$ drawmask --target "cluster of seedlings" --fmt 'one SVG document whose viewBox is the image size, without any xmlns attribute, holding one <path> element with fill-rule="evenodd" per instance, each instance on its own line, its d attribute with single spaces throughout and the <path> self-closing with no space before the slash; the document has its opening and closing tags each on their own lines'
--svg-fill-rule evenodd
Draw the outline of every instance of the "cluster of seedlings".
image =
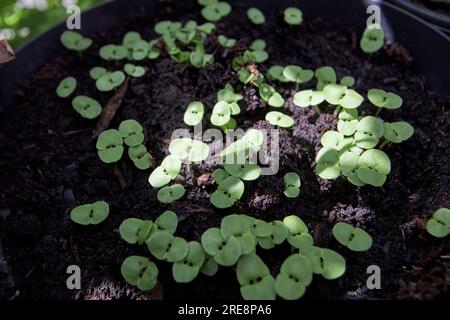
<svg viewBox="0 0 450 320">
<path fill-rule="evenodd" d="M 188 241 L 175 235 L 178 224 L 177 215 L 168 209 L 154 221 L 129 218 L 123 221 L 119 229 L 121 237 L 129 244 L 145 245 L 155 259 L 172 263 L 172 274 L 175 281 L 181 283 L 191 282 L 201 273 L 211 277 L 222 267 L 234 267 L 243 299 L 274 299 L 278 296 L 290 300 L 301 298 L 316 274 L 328 280 L 338 279 L 346 272 L 345 257 L 330 249 L 316 246 L 306 224 L 296 215 L 287 216 L 281 221 L 268 222 L 243 214 L 233 214 L 224 216 L 219 227 L 206 230 L 199 241 Z M 368 90 L 367 99 L 379 110 L 373 115 L 360 115 L 359 109 L 365 98 L 354 89 L 355 79 L 346 75 L 338 81 L 335 70 L 329 66 L 318 67 L 315 71 L 295 65 L 271 66 L 266 76 L 258 70 L 258 65 L 269 59 L 264 39 L 256 39 L 244 50 L 236 50 L 231 66 L 241 86 L 253 86 L 269 108 L 282 109 L 289 98 L 300 108 L 312 107 L 318 113 L 332 106 L 338 119 L 337 130 L 325 132 L 321 139 L 322 147 L 316 155 L 316 172 L 323 179 L 336 179 L 343 174 L 354 185 L 360 187 L 366 184 L 379 187 L 384 184 L 391 169 L 389 157 L 381 149 L 388 143 L 400 143 L 410 138 L 414 131 L 411 125 L 402 121 L 386 123 L 378 116 L 382 109 L 399 109 L 404 101 L 397 94 L 377 89 Z M 154 60 L 165 54 L 177 63 L 188 64 L 195 68 L 204 68 L 214 60 L 214 54 L 205 52 L 205 41 L 214 35 L 217 44 L 227 50 L 239 45 L 237 40 L 214 32 L 216 22 L 230 14 L 232 9 L 227 2 L 215 0 L 199 0 L 202 16 L 208 21 L 200 25 L 192 19 L 184 23 L 166 20 L 158 22 L 153 29 L 159 38 L 148 41 L 133 31 L 127 33 L 120 44 L 107 44 L 100 49 L 99 56 L 106 61 L 123 62 L 121 70 L 110 70 L 99 65 L 90 70 L 89 75 L 99 92 L 118 91 L 128 77 L 142 78 L 147 69 L 136 64 L 145 59 Z M 209 196 L 212 205 L 220 209 L 231 208 L 244 194 L 245 182 L 259 179 L 262 169 L 253 158 L 259 152 L 264 141 L 263 132 L 252 128 L 220 152 L 224 167 L 217 167 L 212 174 L 218 188 Z M 190 137 L 171 139 L 169 146 L 169 153 L 151 173 L 148 180 L 151 186 L 158 189 L 157 198 L 162 204 L 171 204 L 185 195 L 185 187 L 176 181 L 184 164 L 200 164 L 209 158 L 211 150 L 208 144 Z M 155 162 L 144 144 L 145 138 L 143 125 L 133 119 L 121 121 L 118 129 L 108 129 L 109 125 L 99 133 L 96 146 L 100 161 L 109 164 L 120 161 L 127 145 L 129 158 L 139 170 L 148 170 Z M 217 94 L 217 103 L 213 106 L 209 119 L 211 125 L 220 129 L 226 134 L 238 125 L 236 118 L 241 112 L 242 94 L 231 85 L 227 84 Z M 158 266 L 147 257 L 131 256 L 122 261 L 121 273 L 127 282 L 143 291 L 154 289 L 158 278 Z M 373 243 L 371 236 L 360 228 L 339 221 L 332 229 L 333 236 L 342 246 L 357 252 L 369 250 Z M 71 210 L 71 220 L 83 225 L 97 224 L 105 220 L 109 213 L 109 205 L 102 200 L 91 204 L 84 204 Z M 275 277 L 257 254 L 257 248 L 268 250 L 287 242 L 295 252 L 283 262 L 278 273 Z M 73 96 L 72 106 L 82 117 L 90 120 L 102 116 L 104 110 L 98 101 L 85 95 Z M 437 237 L 446 237 L 450 232 L 450 210 L 441 207 L 426 224 L 428 232 Z M 384 45 L 384 31 L 379 27 L 365 29 L 360 42 L 361 50 L 372 54 Z M 61 43 L 68 49 L 81 53 L 92 45 L 92 40 L 72 31 L 65 31 L 61 37 Z M 187 106 L 183 120 L 187 126 L 196 127 L 205 119 L 205 105 L 199 101 L 193 101 Z M 301 183 L 299 173 L 289 172 L 284 175 L 284 195 L 288 198 L 297 198 L 300 192 Z M 296 122 L 292 117 L 280 111 L 270 110 L 265 115 L 266 121 L 276 127 L 289 129 Z M 73 95 L 77 88 L 77 79 L 69 76 L 61 81 L 56 90 L 58 97 L 65 99 Z M 290 7 L 283 12 L 283 19 L 288 26 L 299 26 L 303 21 L 302 13 L 298 8 Z M 251 23 L 258 26 L 267 22 L 264 13 L 256 8 L 250 8 L 246 13 Z M 274 83 L 294 85 L 295 93 L 290 97 L 284 97 L 273 87 Z M 305 88 L 306 84 L 316 78 L 315 88 Z"/>
</svg>

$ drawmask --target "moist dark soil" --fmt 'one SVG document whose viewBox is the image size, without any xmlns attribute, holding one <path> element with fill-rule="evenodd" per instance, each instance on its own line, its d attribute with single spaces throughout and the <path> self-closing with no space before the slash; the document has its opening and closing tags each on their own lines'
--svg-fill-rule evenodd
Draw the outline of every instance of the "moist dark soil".
<svg viewBox="0 0 450 320">
<path fill-rule="evenodd" d="M 323 132 L 335 128 L 336 122 L 332 107 L 323 107 L 319 117 L 310 109 L 297 108 L 291 102 L 295 87 L 272 82 L 287 100 L 284 111 L 295 117 L 295 127 L 280 132 L 280 170 L 275 176 L 263 176 L 254 182 L 247 182 L 244 197 L 230 210 L 217 210 L 208 202 L 215 185 L 208 175 L 215 169 L 204 165 L 183 171 L 177 181 L 186 186 L 187 194 L 172 205 L 163 205 L 156 200 L 156 191 L 148 183 L 149 171 L 138 171 L 126 157 L 117 165 L 128 185 L 123 189 L 112 166 L 102 163 L 96 152 L 92 131 L 97 122 L 83 119 L 71 108 L 70 99 L 58 99 L 54 89 L 65 76 L 75 76 L 79 83 L 77 93 L 94 97 L 104 104 L 114 93 L 99 93 L 88 75 L 89 69 L 100 64 L 114 70 L 122 66 L 102 61 L 98 56 L 99 47 L 109 43 L 119 43 L 127 31 L 136 30 L 146 39 L 155 39 L 153 18 L 137 15 L 114 26 L 105 26 L 105 33 L 94 35 L 94 45 L 81 55 L 63 50 L 61 56 L 46 65 L 21 87 L 15 107 L 2 111 L 0 133 L 0 227 L 5 259 L 12 276 L 1 275 L 0 297 L 7 299 L 240 299 L 239 288 L 233 268 L 223 268 L 212 278 L 200 274 L 194 282 L 184 285 L 175 283 L 171 277 L 171 264 L 158 262 L 160 272 L 158 289 L 144 295 L 127 285 L 120 275 L 120 264 L 129 255 L 150 255 L 145 247 L 129 245 L 119 237 L 118 226 L 127 217 L 154 219 L 166 209 L 175 210 L 180 220 L 177 235 L 196 241 L 207 228 L 218 225 L 225 214 L 240 212 L 270 221 L 292 214 L 300 216 L 309 226 L 317 245 L 335 249 L 347 258 L 347 273 L 336 281 L 327 281 L 316 275 L 304 299 L 424 299 L 443 298 L 450 290 L 450 238 L 435 239 L 424 230 L 426 221 L 438 207 L 449 206 L 449 137 L 450 121 L 449 101 L 436 98 L 428 89 L 425 79 L 418 73 L 405 50 L 396 45 L 389 45 L 373 55 L 362 54 L 358 42 L 361 31 L 328 24 L 321 19 L 304 21 L 300 27 L 287 27 L 280 18 L 271 18 L 260 28 L 248 23 L 244 9 L 235 7 L 233 13 L 218 23 L 217 29 L 207 42 L 207 52 L 215 52 L 215 62 L 200 70 L 174 62 L 165 54 L 156 61 L 147 60 L 140 62 L 148 70 L 143 78 L 131 79 L 123 103 L 110 126 L 116 129 L 122 120 L 134 118 L 144 126 L 147 146 L 158 163 L 168 154 L 168 145 L 173 129 L 185 127 L 183 116 L 186 106 L 193 100 L 203 101 L 210 112 L 216 100 L 216 93 L 228 82 L 238 85 L 230 64 L 233 56 L 257 38 L 266 39 L 270 61 L 257 66 L 264 74 L 271 65 L 294 64 L 313 69 L 326 65 L 334 66 L 339 77 L 350 75 L 356 78 L 355 90 L 365 94 L 369 88 L 382 88 L 403 96 L 404 105 L 400 110 L 380 112 L 385 121 L 406 120 L 416 128 L 412 139 L 397 145 L 387 145 L 384 149 L 391 159 L 392 171 L 383 187 L 355 187 L 342 178 L 332 181 L 323 180 L 314 173 L 314 160 Z M 330 232 L 338 220 L 362 227 L 374 237 L 373 247 L 367 252 L 355 253 L 339 245 Z M 238 121 L 240 127 L 271 128 L 263 119 L 269 109 L 253 88 L 243 87 L 245 98 Z M 98 226 L 80 226 L 70 220 L 69 211 L 78 204 L 107 200 L 111 209 L 109 217 Z M 282 262 L 291 252 L 291 248 L 286 244 L 271 250 L 258 252 L 276 276 Z M 283 194 L 283 175 L 289 171 L 299 172 L 302 182 L 300 197 L 288 200 Z M 159 10 L 158 19 L 201 20 L 198 7 L 177 14 L 168 4 Z M 80 265 L 82 273 L 82 289 L 71 291 L 66 288 L 67 266 Z M 368 290 L 366 268 L 377 264 L 381 269 L 381 290 Z M 232 50 L 223 50 L 214 39 L 219 33 L 238 39 L 240 44 Z M 376 110 L 366 101 L 361 108 L 363 114 L 372 114 Z M 208 115 L 203 121 L 204 129 L 210 127 Z"/>
</svg>

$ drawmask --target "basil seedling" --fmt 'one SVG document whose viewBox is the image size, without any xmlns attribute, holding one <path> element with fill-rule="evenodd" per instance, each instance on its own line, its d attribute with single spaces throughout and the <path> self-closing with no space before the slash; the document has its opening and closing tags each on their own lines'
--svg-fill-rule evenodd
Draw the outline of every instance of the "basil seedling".
<svg viewBox="0 0 450 320">
<path fill-rule="evenodd" d="M 72 101 L 72 106 L 76 112 L 78 112 L 83 118 L 90 119 L 94 119 L 98 117 L 102 112 L 102 108 L 99 102 L 96 100 L 86 96 L 76 96 Z"/>
<path fill-rule="evenodd" d="M 58 97 L 62 98 L 66 98 L 70 96 L 75 90 L 77 86 L 77 80 L 73 77 L 65 77 L 59 84 L 56 90 L 56 93 Z"/>
<path fill-rule="evenodd" d="M 197 276 L 205 260 L 205 253 L 203 248 L 201 244 L 196 241 L 192 241 L 188 243 L 188 252 L 185 258 L 182 260 L 174 263 L 172 267 L 172 274 L 175 281 L 179 283 L 187 283 L 193 281 Z"/>
<path fill-rule="evenodd" d="M 181 161 L 177 158 L 171 155 L 169 155 L 162 161 L 161 165 L 154 170 L 151 174 L 149 178 L 149 183 L 155 188 L 159 188 L 164 186 L 168 184 L 169 182 L 177 177 L 181 169 Z"/>
<path fill-rule="evenodd" d="M 106 219 L 109 214 L 109 206 L 107 202 L 103 201 L 99 201 L 92 204 L 87 204 L 81 205 L 72 209 L 70 214 L 71 220 L 79 224 L 84 225 L 94 225 L 98 224 L 102 222 Z"/>
<path fill-rule="evenodd" d="M 121 273 L 125 280 L 130 284 L 134 286 L 143 291 L 147 291 L 153 289 L 156 285 L 158 275 L 158 271 L 157 266 L 146 257 L 136 256 L 130 256 L 124 260 L 121 266 Z"/>
<path fill-rule="evenodd" d="M 306 257 L 300 254 L 293 254 L 284 261 L 275 282 L 275 289 L 277 294 L 284 299 L 289 300 L 296 300 L 300 298 L 304 295 L 307 286 L 312 282 L 313 276 L 313 269 L 311 261 Z"/>
<path fill-rule="evenodd" d="M 289 198 L 294 198 L 298 197 L 300 190 L 301 183 L 300 178 L 298 174 L 294 172 L 288 172 L 284 177 L 285 188 L 284 189 L 284 195 Z"/>
<path fill-rule="evenodd" d="M 379 50 L 384 44 L 385 34 L 383 29 L 380 25 L 372 26 L 374 25 L 366 27 L 364 31 L 360 40 L 360 46 L 363 51 L 367 53 L 373 53 Z"/>
<path fill-rule="evenodd" d="M 80 34 L 78 32 L 70 31 L 66 31 L 61 34 L 60 40 L 62 43 L 67 49 L 75 51 L 80 52 L 85 50 L 91 46 L 93 41 L 89 38 L 84 37 Z"/>
<path fill-rule="evenodd" d="M 265 23 L 265 17 L 262 11 L 256 8 L 252 7 L 247 10 L 247 15 L 251 22 L 256 25 L 260 25 Z"/>
<path fill-rule="evenodd" d="M 120 160 L 123 154 L 124 150 L 123 144 L 123 140 L 122 136 L 119 131 L 114 129 L 110 129 L 102 132 L 99 136 L 97 140 L 96 149 L 97 147 L 98 154 L 101 160 L 106 163 L 112 163 L 116 162 Z"/>
<path fill-rule="evenodd" d="M 264 263 L 261 258 L 254 253 L 250 253 L 241 257 L 238 262 L 236 270 L 237 279 L 241 287 L 240 290 L 242 297 L 246 300 L 274 300 L 276 296 L 275 289 L 275 281 L 268 268 Z"/>
<path fill-rule="evenodd" d="M 450 210 L 447 208 L 440 208 L 434 212 L 433 216 L 428 221 L 426 225 L 426 229 L 429 233 L 435 237 L 442 238 L 448 236 L 450 233 Z"/>
<path fill-rule="evenodd" d="M 172 203 L 179 199 L 183 197 L 185 193 L 185 188 L 180 184 L 175 184 L 171 186 L 167 186 L 160 189 L 157 194 L 157 199 L 162 203 Z"/>
<path fill-rule="evenodd" d="M 274 111 L 270 111 L 272 112 L 267 113 L 265 118 L 268 122 L 274 126 L 277 126 L 281 128 L 289 128 L 293 126 L 294 124 L 294 119 L 291 117 L 280 112 Z"/>
<path fill-rule="evenodd" d="M 349 248 L 350 250 L 360 252 L 369 250 L 372 245 L 373 240 L 369 234 L 360 228 L 354 227 L 349 224 L 341 222 L 337 222 L 333 228 L 332 232 L 337 241 L 343 245 Z"/>
<path fill-rule="evenodd" d="M 288 7 L 290 8 L 286 8 L 284 12 L 284 20 L 287 24 L 292 25 L 300 25 L 302 22 L 303 21 L 302 12 L 301 10 L 295 7 Z"/>
</svg>

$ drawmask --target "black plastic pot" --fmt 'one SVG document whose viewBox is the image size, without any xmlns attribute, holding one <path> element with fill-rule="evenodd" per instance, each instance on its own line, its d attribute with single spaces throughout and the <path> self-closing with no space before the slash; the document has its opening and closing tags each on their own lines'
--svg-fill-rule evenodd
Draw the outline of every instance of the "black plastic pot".
<svg viewBox="0 0 450 320">
<path fill-rule="evenodd" d="M 388 39 L 395 40 L 407 49 L 413 58 L 415 64 L 427 78 L 431 88 L 438 94 L 442 96 L 450 96 L 450 43 L 447 36 L 437 28 L 411 13 L 389 2 L 377 1 L 373 3 L 380 5 L 383 13 L 382 24 L 388 34 Z M 19 51 L 16 60 L 0 68 L 0 109 L 9 106 L 13 106 L 17 88 L 24 80 L 28 79 L 45 64 L 53 59 L 64 50 L 59 40 L 60 35 L 66 28 L 64 22 L 34 40 Z M 354 26 L 356 30 L 364 30 L 367 17 L 366 7 L 370 1 L 354 0 L 339 1 L 333 0 L 302 0 L 299 4 L 306 19 L 311 19 L 321 16 L 332 23 L 350 26 Z M 157 0 L 116 0 L 82 13 L 82 33 L 87 36 L 94 34 L 115 23 L 120 24 L 120 20 L 133 13 L 139 12 L 154 16 L 157 11 Z M 298 3 L 298 1 L 249 0 L 237 1 L 232 0 L 229 2 L 255 6 L 265 11 L 267 15 L 279 13 L 283 7 Z M 196 5 L 196 0 L 176 0 L 181 13 L 184 6 Z M 8 273 L 6 264 L 0 264 L 0 273 Z M 8 278 L 9 285 L 13 286 L 13 278 Z M 0 242 L 0 261 L 2 261 L 2 251 Z M 54 94 L 54 92 L 43 93 L 41 94 Z"/>
<path fill-rule="evenodd" d="M 402 8 L 424 19 L 424 20 L 433 24 L 442 31 L 450 35 L 450 16 L 439 12 L 434 11 L 428 8 L 423 5 L 413 2 L 409 0 L 389 0 L 392 2 Z"/>
</svg>

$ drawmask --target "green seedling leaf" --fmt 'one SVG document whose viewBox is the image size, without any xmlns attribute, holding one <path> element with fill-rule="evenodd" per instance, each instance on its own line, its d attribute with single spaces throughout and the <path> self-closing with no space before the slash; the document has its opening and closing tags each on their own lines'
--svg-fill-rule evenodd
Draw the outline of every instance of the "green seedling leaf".
<svg viewBox="0 0 450 320">
<path fill-rule="evenodd" d="M 128 63 L 124 65 L 124 69 L 125 73 L 132 77 L 138 78 L 144 76 L 145 72 L 145 70 L 144 68 L 140 66 L 136 66 Z"/>
<path fill-rule="evenodd" d="M 143 291 L 147 291 L 153 289 L 156 285 L 158 275 L 158 271 L 157 266 L 146 257 L 136 256 L 130 256 L 124 260 L 121 266 L 121 273 L 125 280 L 130 284 L 134 286 Z"/>
<path fill-rule="evenodd" d="M 236 214 L 232 214 L 223 218 L 221 224 L 221 234 L 223 238 L 227 238 L 232 235 L 240 242 L 242 254 L 247 254 L 254 251 L 256 244 L 256 240 L 252 233 L 250 228 L 248 225 L 246 220 L 242 218 L 242 216 Z"/>
<path fill-rule="evenodd" d="M 324 179 L 336 179 L 340 174 L 339 159 L 338 150 L 328 147 L 323 147 L 325 148 L 320 149 L 316 157 L 316 171 L 319 176 Z"/>
<path fill-rule="evenodd" d="M 272 66 L 268 71 L 269 79 L 273 81 L 277 80 L 281 82 L 289 82 L 289 80 L 288 79 L 284 77 L 283 73 L 284 71 L 284 67 L 275 65 L 276 66 Z"/>
<path fill-rule="evenodd" d="M 126 47 L 118 45 L 110 44 L 104 46 L 100 49 L 99 54 L 101 58 L 108 61 L 115 60 L 121 60 L 126 58 L 128 54 L 128 51 Z"/>
<path fill-rule="evenodd" d="M 301 253 L 307 257 L 312 262 L 313 272 L 316 274 L 321 274 L 324 278 L 328 280 L 332 280 L 336 279 L 340 277 L 345 273 L 346 267 L 346 263 L 344 258 L 338 253 L 330 249 L 312 246 L 300 251 Z"/>
<path fill-rule="evenodd" d="M 343 153 L 339 157 L 339 165 L 343 173 L 351 183 L 357 186 L 362 186 L 366 184 L 360 180 L 357 175 L 357 171 L 359 166 L 359 159 L 360 155 L 350 149 Z"/>
<path fill-rule="evenodd" d="M 237 42 L 235 39 L 227 38 L 227 37 L 223 35 L 219 35 L 218 37 L 218 41 L 221 46 L 225 48 L 231 48 L 235 46 Z"/>
<path fill-rule="evenodd" d="M 189 138 L 180 138 L 172 140 L 169 146 L 169 152 L 180 160 L 188 160 L 192 162 L 200 162 L 204 160 L 208 157 L 209 153 L 209 146 L 202 142 L 198 140 L 194 140 Z"/>
<path fill-rule="evenodd" d="M 384 134 L 383 135 L 385 139 L 391 142 L 396 143 L 400 143 L 409 139 L 414 133 L 414 129 L 409 123 L 402 121 L 398 121 L 400 122 L 384 123 L 383 124 L 384 130 Z"/>
<path fill-rule="evenodd" d="M 220 229 L 216 228 L 210 228 L 203 233 L 201 240 L 202 245 L 206 253 L 213 257 L 217 264 L 224 266 L 230 266 L 235 265 L 242 253 L 242 248 L 241 244 L 238 239 L 232 235 L 225 239 L 222 235 Z"/>
<path fill-rule="evenodd" d="M 56 90 L 56 93 L 58 97 L 62 98 L 66 98 L 70 96 L 75 90 L 77 86 L 77 80 L 73 77 L 65 77 L 59 84 Z"/>
<path fill-rule="evenodd" d="M 345 86 L 348 87 L 353 87 L 355 83 L 355 79 L 353 77 L 349 76 L 345 76 L 340 80 L 340 84 Z"/>
<path fill-rule="evenodd" d="M 335 105 L 339 105 L 347 109 L 354 109 L 359 107 L 364 100 L 364 98 L 358 93 L 352 89 L 348 89 L 346 86 L 338 84 L 330 84 L 325 86 L 323 90 L 323 94 L 326 101 L 330 104 Z"/>
<path fill-rule="evenodd" d="M 357 175 L 360 180 L 365 183 L 373 186 L 380 187 L 385 183 L 387 175 L 390 173 L 391 167 L 390 159 L 383 151 L 375 149 L 371 149 L 362 153 L 359 159 Z"/>
<path fill-rule="evenodd" d="M 186 256 L 183 260 L 174 263 L 172 268 L 172 272 L 174 280 L 179 283 L 187 283 L 193 281 L 197 276 L 205 260 L 205 253 L 200 243 L 196 241 L 192 241 L 188 243 L 188 252 Z"/>
<path fill-rule="evenodd" d="M 401 107 L 403 103 L 403 99 L 398 95 L 394 93 L 385 91 L 380 89 L 370 89 L 367 95 L 370 102 L 374 105 L 379 108 L 393 109 L 397 109 Z"/>
<path fill-rule="evenodd" d="M 208 22 L 198 26 L 197 29 L 197 30 L 206 34 L 209 34 L 216 29 L 216 26 L 212 23 Z"/>
<path fill-rule="evenodd" d="M 157 47 L 158 41 L 159 40 L 153 40 L 149 42 L 149 45 L 148 58 L 152 60 L 156 59 L 160 56 L 161 52 L 161 50 Z"/>
<path fill-rule="evenodd" d="M 289 300 L 296 300 L 300 298 L 304 295 L 307 286 L 311 283 L 313 276 L 313 269 L 311 261 L 306 257 L 300 254 L 293 254 L 284 261 L 281 267 L 280 274 L 276 277 L 275 288 L 277 294 L 284 299 Z"/>
<path fill-rule="evenodd" d="M 253 51 L 261 51 L 266 49 L 266 41 L 262 39 L 256 39 L 258 40 L 254 40 L 250 46 L 250 49 Z"/>
<path fill-rule="evenodd" d="M 133 162 L 136 167 L 141 170 L 145 170 L 153 166 L 154 159 L 153 158 L 145 146 L 143 144 L 128 148 L 128 153 L 129 157 Z"/>
<path fill-rule="evenodd" d="M 219 266 L 212 256 L 205 254 L 206 257 L 204 263 L 200 269 L 201 272 L 206 275 L 212 277 L 210 276 L 214 276 L 217 272 L 219 268 Z"/>
<path fill-rule="evenodd" d="M 272 111 L 268 113 L 267 113 L 265 118 L 270 124 L 283 128 L 288 128 L 293 126 L 294 124 L 294 119 L 289 116 L 277 111 Z"/>
<path fill-rule="evenodd" d="M 316 106 L 323 102 L 324 101 L 324 97 L 322 91 L 304 90 L 303 91 L 297 92 L 294 96 L 293 102 L 295 105 L 303 108 L 311 106 Z"/>
<path fill-rule="evenodd" d="M 104 76 L 109 73 L 108 72 L 107 69 L 103 68 L 104 67 L 99 67 L 97 66 L 92 68 L 89 73 L 90 77 L 94 80 L 97 80 L 103 76 Z"/>
<path fill-rule="evenodd" d="M 181 169 L 181 161 L 177 158 L 169 154 L 163 161 L 160 166 L 155 169 L 151 174 L 149 178 L 149 183 L 155 188 L 159 188 L 164 186 L 168 184 L 169 182 L 177 177 Z"/>
<path fill-rule="evenodd" d="M 154 230 L 157 231 L 166 231 L 172 234 L 174 234 L 177 228 L 178 224 L 178 219 L 177 215 L 173 211 L 167 210 L 161 214 L 155 221 L 154 226 Z"/>
<path fill-rule="evenodd" d="M 133 119 L 129 119 L 129 120 L 122 121 L 119 126 L 119 131 L 122 137 L 124 142 L 127 146 L 132 147 L 140 145 L 144 142 L 144 137 L 143 128 L 137 121 Z"/>
<path fill-rule="evenodd" d="M 290 8 L 286 8 L 284 12 L 284 20 L 287 24 L 292 25 L 300 25 L 302 22 L 303 21 L 302 12 L 301 10 L 295 7 L 288 7 Z"/>
<path fill-rule="evenodd" d="M 267 102 L 270 106 L 278 108 L 283 106 L 285 101 L 281 95 L 271 86 L 267 84 L 263 83 L 259 88 L 259 94 L 262 99 Z"/>
<path fill-rule="evenodd" d="M 207 5 L 202 9 L 201 13 L 204 18 L 209 21 L 215 22 L 228 15 L 231 11 L 231 6 L 226 2 L 215 2 Z"/>
<path fill-rule="evenodd" d="M 60 38 L 61 43 L 68 49 L 71 50 L 79 52 L 83 51 L 90 47 L 92 44 L 92 40 L 89 38 L 84 37 L 80 34 L 76 32 L 72 31 L 67 31 L 63 32 Z"/>
<path fill-rule="evenodd" d="M 226 164 L 224 165 L 224 169 L 232 176 L 240 178 L 245 181 L 250 181 L 258 179 L 261 174 L 261 169 L 257 164 L 249 163 L 247 164 Z"/>
<path fill-rule="evenodd" d="M 225 125 L 221 127 L 221 128 L 226 135 L 230 130 L 233 130 L 237 128 L 237 122 L 234 118 L 230 118 L 230 121 Z"/>
<path fill-rule="evenodd" d="M 294 247 L 299 249 L 306 248 L 313 245 L 313 240 L 312 236 L 308 233 L 308 229 L 305 223 L 297 216 L 292 215 L 284 218 L 283 223 L 289 231 L 289 233 L 287 237 L 287 241 Z"/>
<path fill-rule="evenodd" d="M 99 102 L 89 97 L 85 96 L 76 96 L 72 101 L 72 106 L 76 112 L 78 112 L 83 118 L 90 119 L 94 119 L 98 117 L 101 113 L 102 112 L 102 108 Z"/>
<path fill-rule="evenodd" d="M 124 150 L 123 144 L 123 140 L 122 136 L 118 130 L 112 129 L 108 129 L 110 130 L 103 131 L 99 136 L 97 140 L 96 147 L 100 158 L 102 162 L 108 163 L 112 163 L 116 162 L 120 160 L 123 154 Z"/>
<path fill-rule="evenodd" d="M 109 214 L 109 206 L 107 202 L 103 201 L 99 201 L 92 204 L 86 204 L 76 207 L 71 210 L 71 220 L 78 224 L 85 225 L 96 225 L 102 222 L 106 219 Z"/>
<path fill-rule="evenodd" d="M 184 121 L 187 125 L 191 126 L 195 126 L 201 122 L 203 118 L 204 112 L 204 106 L 201 102 L 197 101 L 194 101 L 189 104 L 186 111 L 184 115 Z"/>
<path fill-rule="evenodd" d="M 383 135 L 384 131 L 383 123 L 379 118 L 372 116 L 366 116 L 359 121 L 356 127 L 356 132 L 354 136 L 355 142 L 358 147 L 366 149 L 372 149 L 378 144 L 379 140 Z"/>
<path fill-rule="evenodd" d="M 150 45 L 147 41 L 143 40 L 139 40 L 134 43 L 132 48 L 130 49 L 131 53 L 131 58 L 134 60 L 139 61 L 144 59 L 148 57 L 149 53 Z"/>
<path fill-rule="evenodd" d="M 219 101 L 214 107 L 212 111 L 211 119 L 211 123 L 216 126 L 222 126 L 229 122 L 231 115 L 231 110 L 230 106 L 227 102 L 223 101 Z"/>
<path fill-rule="evenodd" d="M 110 91 L 120 86 L 125 80 L 125 74 L 121 71 L 114 71 L 116 72 L 109 73 L 101 77 L 97 80 L 96 81 L 96 86 L 99 91 L 105 92 Z"/>
<path fill-rule="evenodd" d="M 156 259 L 160 260 L 164 260 L 168 262 L 177 262 L 183 260 L 187 256 L 189 247 L 187 242 L 182 238 L 173 236 L 172 234 L 167 231 L 157 231 L 148 238 L 146 242 L 149 250 Z"/>
<path fill-rule="evenodd" d="M 217 184 L 219 184 L 224 180 L 230 176 L 230 175 L 226 170 L 222 169 L 216 169 L 213 173 L 213 177 Z"/>
<path fill-rule="evenodd" d="M 300 178 L 298 174 L 294 172 L 289 172 L 285 174 L 284 179 L 285 186 L 284 191 L 284 195 L 289 198 L 294 198 L 298 197 L 300 190 L 301 183 Z"/>
<path fill-rule="evenodd" d="M 140 35 L 139 33 L 134 31 L 129 31 L 131 32 L 127 32 L 124 37 L 122 43 L 122 45 L 128 49 L 132 49 L 135 43 L 141 40 L 142 40 Z"/>
<path fill-rule="evenodd" d="M 128 218 L 122 222 L 119 228 L 119 232 L 121 236 L 127 243 L 132 244 L 143 244 L 148 237 L 149 237 L 153 227 L 153 221 L 145 221 L 140 219 L 134 218 Z"/>
<path fill-rule="evenodd" d="M 185 193 L 185 188 L 180 184 L 175 184 L 173 185 L 164 187 L 158 191 L 157 196 L 158 201 L 162 203 L 172 203 L 179 199 L 183 197 Z"/>
<path fill-rule="evenodd" d="M 385 35 L 383 30 L 380 25 L 374 26 L 373 24 L 372 26 L 367 26 L 363 33 L 360 42 L 360 46 L 362 50 L 363 51 L 367 53 L 372 53 L 378 51 L 384 44 Z"/>
<path fill-rule="evenodd" d="M 253 7 L 247 10 L 247 15 L 251 22 L 256 25 L 260 25 L 265 23 L 265 17 L 262 11 L 256 8 Z"/>
<path fill-rule="evenodd" d="M 324 67 L 320 67 L 315 71 L 315 75 L 317 79 L 317 83 L 316 88 L 318 91 L 322 91 L 328 84 L 335 84 L 337 79 L 335 71 L 332 67 L 328 66 L 322 66 Z"/>
<path fill-rule="evenodd" d="M 270 235 L 266 235 L 269 233 L 265 231 L 267 225 L 260 222 L 261 221 L 256 221 L 253 225 L 255 236 L 256 234 L 265 235 L 257 237 L 257 241 L 261 248 L 266 249 L 271 249 L 285 241 L 289 233 L 289 231 L 285 225 L 280 221 L 274 221 L 270 223 L 271 229 Z"/>
<path fill-rule="evenodd" d="M 238 281 L 241 286 L 241 295 L 246 300 L 274 300 L 276 296 L 275 289 L 275 280 L 270 274 L 268 267 L 264 263 L 259 256 L 254 253 L 250 253 L 241 257 L 237 265 L 236 272 Z"/>
<path fill-rule="evenodd" d="M 356 130 L 359 121 L 358 120 L 358 113 L 357 109 L 344 109 L 339 113 L 338 118 L 337 128 L 339 132 L 345 136 L 350 136 L 354 134 Z"/>
<path fill-rule="evenodd" d="M 369 250 L 372 245 L 373 240 L 369 234 L 363 230 L 359 228 L 343 222 L 338 222 L 334 226 L 332 231 L 334 236 L 338 242 L 347 247 L 353 251 L 360 252 Z"/>
<path fill-rule="evenodd" d="M 444 238 L 450 234 L 450 210 L 447 208 L 441 208 L 435 211 L 432 218 L 427 221 L 426 228 L 427 232 L 433 236 L 439 238 Z"/>
<path fill-rule="evenodd" d="M 172 22 L 167 20 L 166 20 L 156 23 L 156 25 L 154 26 L 154 30 L 157 34 L 162 35 L 167 34 L 165 33 L 170 33 L 170 31 L 169 27 L 171 26 Z"/>
<path fill-rule="evenodd" d="M 290 65 L 286 67 L 285 67 L 283 71 L 283 75 L 288 81 L 296 83 L 304 83 L 309 81 L 313 78 L 314 74 L 315 73 L 311 70 L 307 69 L 302 69 L 300 66 Z"/>
<path fill-rule="evenodd" d="M 224 180 L 220 183 L 217 190 L 211 195 L 210 200 L 211 203 L 218 208 L 222 209 L 224 208 L 228 208 L 234 205 L 235 202 L 239 200 L 242 196 L 245 188 L 244 183 L 240 179 L 236 177 L 230 176 Z"/>
</svg>

